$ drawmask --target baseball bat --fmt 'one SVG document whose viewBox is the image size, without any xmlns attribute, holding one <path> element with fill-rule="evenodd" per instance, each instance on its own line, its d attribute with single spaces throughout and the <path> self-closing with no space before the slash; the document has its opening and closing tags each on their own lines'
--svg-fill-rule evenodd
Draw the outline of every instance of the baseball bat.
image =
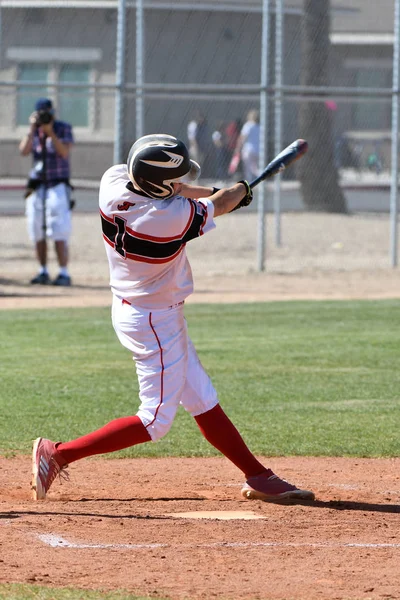
<svg viewBox="0 0 400 600">
<path fill-rule="evenodd" d="M 308 148 L 308 144 L 306 140 L 302 139 L 298 139 L 293 142 L 277 155 L 265 168 L 260 175 L 249 184 L 251 189 L 253 188 L 266 179 L 272 177 L 283 170 L 288 166 L 297 160 L 307 152 Z"/>
</svg>

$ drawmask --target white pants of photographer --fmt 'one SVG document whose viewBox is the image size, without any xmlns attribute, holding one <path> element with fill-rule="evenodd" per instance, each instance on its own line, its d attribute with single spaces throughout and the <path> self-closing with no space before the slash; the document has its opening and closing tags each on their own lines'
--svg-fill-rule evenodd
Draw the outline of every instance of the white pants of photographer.
<svg viewBox="0 0 400 600">
<path fill-rule="evenodd" d="M 55 186 L 47 188 L 45 201 L 44 198 L 44 186 L 41 186 L 26 198 L 26 210 L 28 233 L 31 241 L 38 242 L 47 238 L 57 241 L 68 241 L 71 233 L 71 223 L 70 194 L 69 187 L 64 183 L 60 183 Z M 43 218 L 43 210 L 45 204 L 45 222 Z"/>
</svg>

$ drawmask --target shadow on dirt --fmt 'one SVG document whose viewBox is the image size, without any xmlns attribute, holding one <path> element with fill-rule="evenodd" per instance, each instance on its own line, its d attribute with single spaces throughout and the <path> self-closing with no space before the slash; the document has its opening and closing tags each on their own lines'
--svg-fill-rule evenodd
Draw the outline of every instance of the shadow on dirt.
<svg viewBox="0 0 400 600">
<path fill-rule="evenodd" d="M 325 509 L 345 511 L 377 512 L 382 513 L 400 513 L 400 505 L 396 504 L 384 504 L 349 501 L 324 501 L 316 500 L 312 502 L 299 500 L 295 502 L 285 502 L 275 503 L 284 506 L 307 506 L 314 509 Z M 150 520 L 167 519 L 174 518 L 165 515 L 107 514 L 95 512 L 87 512 L 79 511 L 73 512 L 56 510 L 52 511 L 30 510 L 24 510 L 20 511 L 12 511 L 0 512 L 0 519 L 16 519 L 27 515 L 34 516 L 64 516 L 87 517 L 99 517 L 113 519 L 139 519 Z M 175 498 L 162 497 L 158 498 L 135 498 L 115 499 L 111 498 L 91 499 L 83 498 L 77 502 L 93 502 L 98 503 L 105 502 L 125 503 L 141 502 L 156 502 L 188 501 L 201 502 L 209 499 L 200 497 L 190 498 Z M 75 505 L 77 501 L 73 501 Z"/>
</svg>

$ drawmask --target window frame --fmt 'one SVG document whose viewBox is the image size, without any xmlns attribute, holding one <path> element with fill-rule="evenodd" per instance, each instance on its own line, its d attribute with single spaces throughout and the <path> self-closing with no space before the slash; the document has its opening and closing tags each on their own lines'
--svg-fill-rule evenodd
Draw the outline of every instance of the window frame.
<svg viewBox="0 0 400 600">
<path fill-rule="evenodd" d="M 73 125 L 74 131 L 82 133 L 84 137 L 95 132 L 98 125 L 99 96 L 98 98 L 97 88 L 92 86 L 98 79 L 98 70 L 96 64 L 102 59 L 102 50 L 98 48 L 80 48 L 78 53 L 75 48 L 50 48 L 10 47 L 7 51 L 7 58 L 14 62 L 14 78 L 15 84 L 12 117 L 12 125 L 14 130 L 18 132 L 27 125 L 18 123 L 18 92 L 23 83 L 19 78 L 21 66 L 25 64 L 45 64 L 48 69 L 46 92 L 42 94 L 48 96 L 53 100 L 57 114 L 62 121 L 63 115 L 58 112 L 60 96 L 62 89 L 59 79 L 61 68 L 67 65 L 85 65 L 88 69 L 87 100 L 88 122 L 86 126 L 78 125 Z"/>
</svg>

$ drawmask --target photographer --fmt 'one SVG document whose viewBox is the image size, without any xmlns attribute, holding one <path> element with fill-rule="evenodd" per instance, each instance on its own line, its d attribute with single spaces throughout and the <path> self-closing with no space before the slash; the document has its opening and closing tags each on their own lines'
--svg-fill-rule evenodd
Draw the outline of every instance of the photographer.
<svg viewBox="0 0 400 600">
<path fill-rule="evenodd" d="M 29 119 L 30 129 L 19 145 L 20 153 L 25 156 L 32 153 L 33 165 L 29 175 L 26 192 L 26 213 L 30 238 L 35 243 L 36 253 L 40 267 L 38 274 L 31 280 L 31 284 L 70 286 L 71 280 L 68 270 L 68 241 L 71 233 L 70 166 L 69 156 L 73 140 L 72 125 L 56 119 L 52 103 L 48 98 L 41 98 L 36 102 L 35 109 Z M 59 268 L 59 275 L 51 283 L 47 267 L 47 238 L 53 239 Z"/>
</svg>

